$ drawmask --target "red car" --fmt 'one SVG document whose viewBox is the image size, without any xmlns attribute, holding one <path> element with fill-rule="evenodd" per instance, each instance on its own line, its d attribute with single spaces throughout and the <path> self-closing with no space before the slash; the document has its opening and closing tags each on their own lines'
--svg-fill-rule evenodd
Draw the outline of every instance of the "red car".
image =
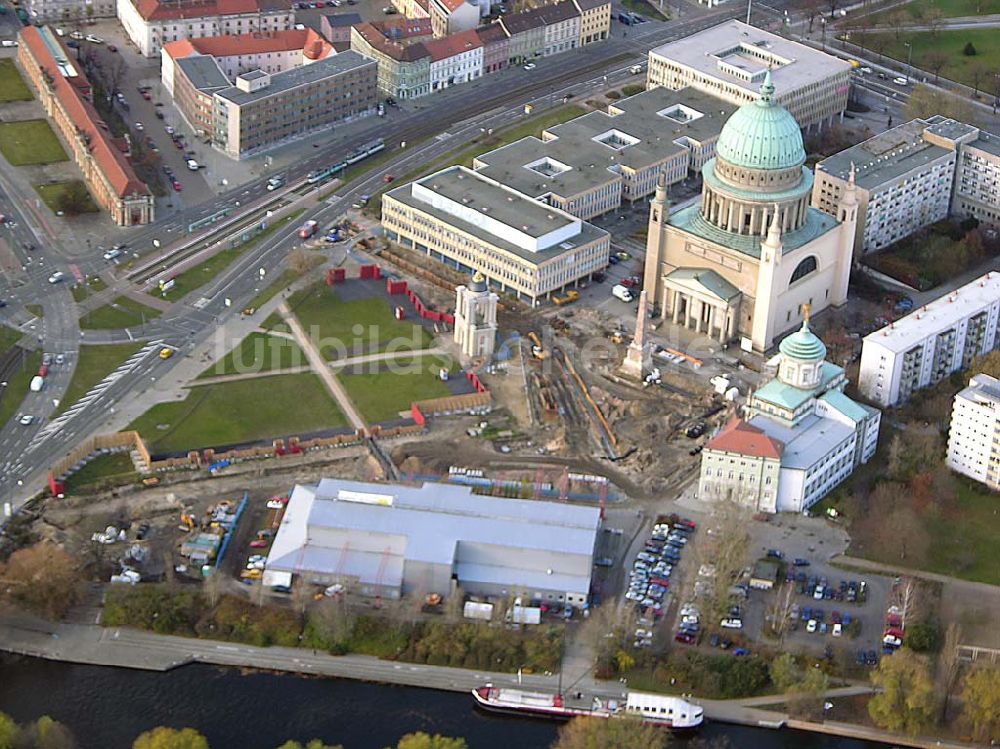
<svg viewBox="0 0 1000 749">
<path fill-rule="evenodd" d="M 253 541 L 249 543 L 250 548 L 264 548 L 268 546 L 268 541 L 263 539 L 258 539 Z"/>
<path fill-rule="evenodd" d="M 43 377 L 47 376 L 48 372 L 48 366 L 43 364 L 39 367 L 38 374 L 39 377 Z"/>
<path fill-rule="evenodd" d="M 886 626 L 889 627 L 897 628 L 901 627 L 902 621 L 901 616 L 897 614 L 887 614 L 886 619 Z"/>
<path fill-rule="evenodd" d="M 172 185 L 175 192 L 180 192 L 182 191 L 182 187 L 181 183 L 177 181 L 173 181 Z"/>
<path fill-rule="evenodd" d="M 151 100 L 151 95 L 148 90 L 143 90 L 142 92 L 141 90 L 141 95 L 144 100 L 149 101 Z"/>
<path fill-rule="evenodd" d="M 386 174 L 383 178 L 384 183 L 390 183 L 394 180 L 394 176 L 390 174 Z"/>
<path fill-rule="evenodd" d="M 695 640 L 694 636 L 688 633 L 684 632 L 677 632 L 675 635 L 674 640 L 680 643 L 687 644 L 694 644 Z"/>
</svg>

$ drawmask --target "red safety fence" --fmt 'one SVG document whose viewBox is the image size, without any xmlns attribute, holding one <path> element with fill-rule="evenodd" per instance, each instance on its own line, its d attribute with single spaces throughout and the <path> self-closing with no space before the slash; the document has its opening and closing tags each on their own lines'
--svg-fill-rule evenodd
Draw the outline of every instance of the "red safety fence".
<svg viewBox="0 0 1000 749">
<path fill-rule="evenodd" d="M 411 404 L 411 414 L 413 419 L 415 423 L 421 427 L 425 426 L 426 420 L 416 403 Z"/>
<path fill-rule="evenodd" d="M 397 280 L 387 279 L 386 289 L 387 294 L 392 295 L 405 294 L 407 291 L 407 282 L 403 280 Z"/>
<path fill-rule="evenodd" d="M 365 265 L 360 267 L 359 274 L 359 278 L 363 280 L 377 280 L 381 278 L 381 270 L 379 266 L 375 265 Z"/>
<path fill-rule="evenodd" d="M 325 281 L 328 286 L 331 286 L 337 283 L 342 283 L 346 277 L 346 272 L 344 268 L 336 268 L 332 269 L 327 269 Z"/>
<path fill-rule="evenodd" d="M 53 474 L 49 472 L 48 477 L 48 485 L 53 497 L 62 498 L 65 496 L 65 487 L 63 482 L 56 480 Z"/>
</svg>

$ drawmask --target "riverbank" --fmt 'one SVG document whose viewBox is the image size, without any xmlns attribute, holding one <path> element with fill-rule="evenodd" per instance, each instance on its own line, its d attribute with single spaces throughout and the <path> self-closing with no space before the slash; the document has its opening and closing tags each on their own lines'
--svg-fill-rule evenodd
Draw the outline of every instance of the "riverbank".
<svg viewBox="0 0 1000 749">
<path fill-rule="evenodd" d="M 195 663 L 374 682 L 464 693 L 486 682 L 554 691 L 559 687 L 558 676 L 512 674 L 403 663 L 356 655 L 334 656 L 305 649 L 274 647 L 266 648 L 164 635 L 122 628 L 104 628 L 96 624 L 53 623 L 23 614 L 9 614 L 0 618 L 0 649 L 17 654 L 70 663 L 164 672 Z M 790 724 L 789 715 L 767 709 L 769 699 L 773 705 L 785 700 L 780 696 L 739 700 L 697 700 L 709 720 L 752 727 L 777 729 Z M 901 736 L 865 726 L 795 721 L 794 727 L 804 730 L 922 749 L 968 749 L 969 744 Z M 572 687 L 607 699 L 624 696 L 622 684 L 586 678 Z M 828 698 L 868 693 L 870 686 L 853 686 L 830 690 Z"/>
</svg>

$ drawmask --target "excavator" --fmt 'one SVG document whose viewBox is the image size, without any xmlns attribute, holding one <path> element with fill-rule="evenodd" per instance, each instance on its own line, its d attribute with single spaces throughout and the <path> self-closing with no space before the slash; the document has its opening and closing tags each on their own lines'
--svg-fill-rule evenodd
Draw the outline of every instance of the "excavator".
<svg viewBox="0 0 1000 749">
<path fill-rule="evenodd" d="M 178 529 L 186 533 L 196 529 L 196 522 L 191 513 L 191 508 L 187 507 L 180 512 L 180 523 Z"/>
<path fill-rule="evenodd" d="M 535 332 L 529 331 L 526 336 L 532 344 L 531 349 L 532 356 L 539 360 L 543 360 L 549 357 L 549 353 L 543 349 L 541 340 Z"/>
</svg>

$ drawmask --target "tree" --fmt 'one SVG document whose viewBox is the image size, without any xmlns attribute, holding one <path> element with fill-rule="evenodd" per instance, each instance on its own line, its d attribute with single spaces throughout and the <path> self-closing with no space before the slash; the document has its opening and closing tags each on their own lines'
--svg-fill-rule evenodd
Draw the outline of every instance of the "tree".
<svg viewBox="0 0 1000 749">
<path fill-rule="evenodd" d="M 922 63 L 928 70 L 934 74 L 934 83 L 938 82 L 940 73 L 950 61 L 950 56 L 942 50 L 938 49 L 932 49 L 922 56 Z"/>
<path fill-rule="evenodd" d="M 963 708 L 962 718 L 971 729 L 974 739 L 985 743 L 1000 739 L 1000 670 L 993 668 L 977 668 L 970 671 L 965 678 L 962 692 Z"/>
<path fill-rule="evenodd" d="M 947 627 L 942 648 L 938 657 L 937 675 L 941 693 L 943 694 L 941 723 L 946 721 L 949 703 L 961 665 L 958 651 L 962 638 L 962 629 L 960 623 L 952 622 Z"/>
<path fill-rule="evenodd" d="M 0 713 L 0 749 L 13 749 L 19 733 L 19 728 L 15 721 L 4 713 Z"/>
<path fill-rule="evenodd" d="M 917 652 L 931 652 L 937 649 L 939 629 L 936 624 L 931 622 L 918 622 L 906 629 L 907 640 L 908 646 Z"/>
<path fill-rule="evenodd" d="M 75 216 L 92 210 L 93 202 L 85 185 L 81 181 L 75 180 L 66 184 L 55 199 L 55 206 L 57 210 L 62 212 L 68 216 Z"/>
<path fill-rule="evenodd" d="M 916 84 L 904 108 L 904 116 L 908 119 L 925 119 L 937 114 L 952 118 L 962 122 L 972 122 L 974 118 L 971 106 L 967 100 L 921 84 Z"/>
<path fill-rule="evenodd" d="M 61 617 L 76 602 L 79 592 L 78 566 L 75 560 L 62 548 L 50 542 L 43 541 L 26 548 L 15 551 L 10 557 L 6 565 L 0 568 L 0 579 L 4 580 L 8 595 L 16 602 L 33 611 L 55 618 Z"/>
<path fill-rule="evenodd" d="M 304 745 L 297 741 L 290 740 L 281 745 L 278 749 L 343 749 L 342 745 L 328 745 L 324 743 L 319 739 L 313 739 Z"/>
<path fill-rule="evenodd" d="M 930 724 L 936 711 L 937 700 L 929 669 L 925 658 L 904 647 L 891 656 L 882 659 L 877 669 L 872 672 L 871 679 L 874 686 L 882 690 L 868 702 L 868 710 L 872 719 L 879 727 L 897 731 L 904 731 L 914 735 Z"/>
<path fill-rule="evenodd" d="M 299 248 L 296 248 L 289 253 L 288 258 L 288 267 L 296 276 L 302 276 L 315 268 L 325 261 L 322 255 Z"/>
<path fill-rule="evenodd" d="M 24 731 L 26 742 L 36 749 L 73 749 L 75 742 L 68 728 L 48 716 L 42 716 L 31 726 Z"/>
<path fill-rule="evenodd" d="M 794 657 L 789 653 L 783 653 L 769 663 L 769 672 L 771 681 L 778 690 L 785 692 L 794 686 L 801 679 L 801 670 L 796 662 Z"/>
<path fill-rule="evenodd" d="M 968 56 L 973 56 L 977 55 L 977 51 L 973 43 L 970 40 L 963 49 L 963 55 Z"/>
<path fill-rule="evenodd" d="M 941 30 L 944 23 L 944 15 L 942 9 L 935 7 L 931 7 L 925 12 L 923 20 L 924 25 L 927 26 L 932 36 L 936 37 Z"/>
<path fill-rule="evenodd" d="M 397 742 L 396 749 L 467 749 L 467 742 L 462 738 L 454 738 L 437 735 L 432 736 L 423 732 L 418 732 L 405 735 Z"/>
<path fill-rule="evenodd" d="M 819 667 L 807 669 L 802 679 L 787 691 L 787 703 L 792 714 L 805 719 L 816 719 L 822 715 L 822 709 L 826 691 L 829 687 L 829 678 Z"/>
<path fill-rule="evenodd" d="M 218 603 L 224 591 L 226 579 L 224 575 L 216 570 L 212 570 L 205 579 L 202 585 L 202 590 L 206 600 L 210 607 L 214 608 Z"/>
<path fill-rule="evenodd" d="M 640 749 L 661 749 L 666 745 L 667 733 L 656 726 L 642 723 L 640 719 L 626 718 L 613 720 L 585 717 L 579 717 L 573 719 L 560 729 L 557 741 L 553 744 L 551 749 Z"/>
<path fill-rule="evenodd" d="M 312 594 L 309 588 L 300 574 L 293 583 L 291 594 L 291 602 L 294 609 L 300 616 L 304 616 L 309 605 L 312 600 Z"/>
<path fill-rule="evenodd" d="M 133 749 L 210 749 L 207 740 L 199 733 L 191 728 L 176 729 L 160 726 L 144 733 L 137 737 L 133 744 Z"/>
</svg>

